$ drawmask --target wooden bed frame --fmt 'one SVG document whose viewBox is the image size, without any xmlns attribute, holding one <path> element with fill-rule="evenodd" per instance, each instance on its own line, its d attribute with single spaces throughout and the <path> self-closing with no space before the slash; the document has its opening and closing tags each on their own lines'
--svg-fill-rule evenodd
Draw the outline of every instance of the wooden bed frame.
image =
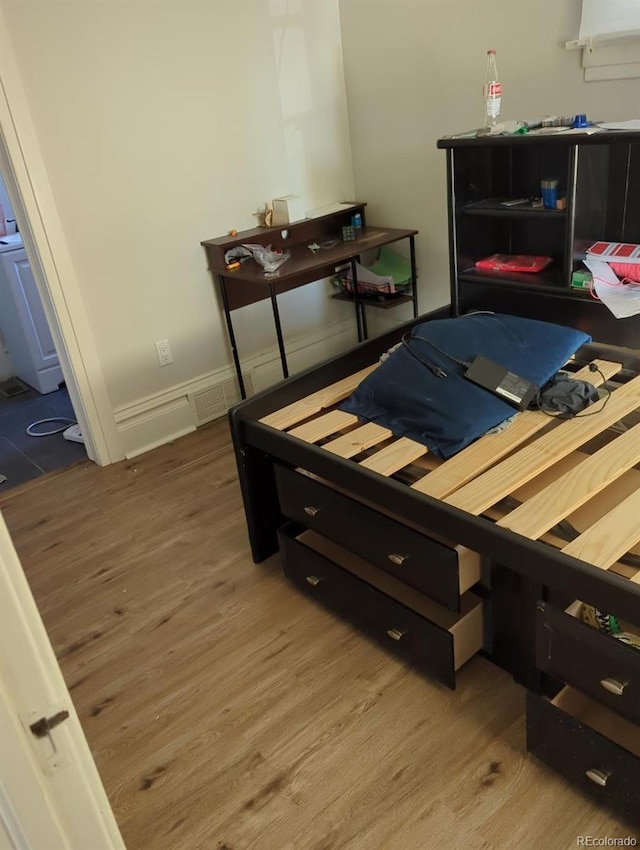
<svg viewBox="0 0 640 850">
<path fill-rule="evenodd" d="M 352 622 L 403 660 L 454 689 L 457 669 L 480 651 L 526 686 L 526 748 L 584 792 L 640 825 L 640 652 L 582 621 L 585 603 L 619 618 L 624 630 L 640 636 L 640 351 L 593 344 L 585 345 L 566 367 L 594 383 L 606 383 L 609 395 L 593 405 L 594 414 L 561 421 L 538 411 L 523 411 L 505 431 L 484 436 L 444 462 L 432 456 L 424 446 L 338 409 L 339 405 L 377 365 L 381 354 L 397 343 L 415 320 L 241 404 L 229 413 L 253 557 L 258 563 L 280 549 L 284 572 L 294 586 Z M 449 317 L 448 308 L 416 321 Z"/>
<path fill-rule="evenodd" d="M 577 352 L 576 376 L 601 384 L 603 376 L 613 391 L 599 414 L 558 421 L 538 411 L 525 411 L 503 433 L 485 436 L 445 462 L 436 459 L 424 446 L 406 438 L 395 439 L 388 430 L 372 423 L 359 424 L 356 417 L 336 408 L 376 366 L 381 353 L 397 342 L 413 321 L 391 332 L 240 404 L 229 414 L 254 561 L 258 563 L 278 550 L 277 530 L 282 524 L 274 477 L 274 464 L 298 468 L 417 527 L 437 532 L 463 548 L 492 560 L 545 587 L 553 587 L 637 623 L 640 619 L 640 568 L 618 561 L 626 552 L 640 554 L 640 469 L 640 424 L 617 436 L 610 430 L 618 421 L 640 409 L 640 351 L 591 344 Z M 566 519 L 582 532 L 574 540 L 564 540 L 551 530 Z M 582 448 L 607 432 L 612 439 L 589 455 Z M 582 361 L 596 361 L 602 376 L 578 365 Z M 447 318 L 449 310 L 432 313 L 430 318 Z"/>
</svg>

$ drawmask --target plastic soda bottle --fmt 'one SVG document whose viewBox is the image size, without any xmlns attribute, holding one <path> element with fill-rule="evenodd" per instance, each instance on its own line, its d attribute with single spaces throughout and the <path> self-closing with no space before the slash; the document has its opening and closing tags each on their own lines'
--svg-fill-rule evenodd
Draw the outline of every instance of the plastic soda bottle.
<svg viewBox="0 0 640 850">
<path fill-rule="evenodd" d="M 499 81 L 496 60 L 496 50 L 489 50 L 487 53 L 487 65 L 483 90 L 485 121 L 484 120 L 485 127 L 490 127 L 496 124 L 500 113 L 501 105 L 502 87 Z"/>
</svg>

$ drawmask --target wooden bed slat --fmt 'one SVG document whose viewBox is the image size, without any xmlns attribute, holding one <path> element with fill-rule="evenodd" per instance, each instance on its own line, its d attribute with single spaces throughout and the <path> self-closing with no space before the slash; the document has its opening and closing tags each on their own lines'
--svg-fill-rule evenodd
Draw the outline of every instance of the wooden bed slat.
<svg viewBox="0 0 640 850">
<path fill-rule="evenodd" d="M 608 568 L 610 572 L 615 573 L 625 578 L 637 581 L 636 574 L 640 577 L 640 573 L 637 567 L 626 564 L 620 562 L 616 562 Z M 560 537 L 552 531 L 544 533 L 539 539 L 554 548 L 561 549 L 568 545 L 568 541 Z M 496 507 L 488 509 L 485 515 L 494 520 L 498 520 L 504 517 L 505 513 Z M 459 545 L 456 550 L 462 550 L 465 548 Z"/>
<path fill-rule="evenodd" d="M 589 500 L 565 518 L 570 525 L 581 533 L 589 528 L 615 507 L 625 498 L 640 488 L 640 471 L 634 468 L 628 470 L 598 493 L 597 497 Z M 523 502 L 535 496 L 542 489 L 561 477 L 552 475 L 560 468 L 567 467 L 562 471 L 562 475 L 589 456 L 582 452 L 575 452 L 521 487 L 511 495 Z M 555 536 L 552 531 L 542 535 L 540 539 L 558 548 L 565 546 L 569 541 Z M 495 521 L 502 519 L 508 514 L 498 505 L 487 510 L 484 514 Z M 621 575 L 629 578 L 635 574 L 637 568 L 621 564 L 619 569 Z M 629 552 L 640 556 L 640 545 L 635 545 Z M 610 569 L 619 570 L 616 567 Z"/>
<path fill-rule="evenodd" d="M 549 424 L 551 418 L 538 411 L 523 411 L 506 430 L 496 434 L 485 435 L 453 457 L 448 459 L 441 467 L 413 484 L 413 489 L 436 498 L 443 499 L 481 473 Z M 602 360 L 594 361 L 607 380 L 622 370 L 621 364 Z M 587 366 L 571 376 L 578 380 L 586 380 L 598 386 L 602 384 L 602 377 L 597 373 L 592 373 Z"/>
<path fill-rule="evenodd" d="M 578 465 L 499 521 L 499 525 L 522 535 L 535 539 L 558 523 L 640 461 L 640 425 L 637 425 L 584 460 Z M 640 515 L 637 522 L 640 526 Z"/>
<path fill-rule="evenodd" d="M 640 490 L 637 490 L 589 529 L 563 548 L 563 552 L 600 568 L 607 569 L 629 550 L 631 546 L 640 540 Z"/>
<path fill-rule="evenodd" d="M 344 458 L 350 458 L 393 436 L 390 430 L 372 422 L 369 422 L 335 439 L 325 444 L 323 448 L 328 451 Z"/>
<path fill-rule="evenodd" d="M 332 410 L 327 413 L 311 420 L 290 430 L 289 434 L 310 443 L 314 443 L 344 428 L 357 423 L 358 419 L 355 415 L 339 410 Z"/>
<path fill-rule="evenodd" d="M 577 448 L 635 409 L 640 402 L 640 375 L 612 393 L 605 406 L 595 415 L 584 416 L 560 422 L 558 426 L 464 486 L 445 499 L 447 503 L 473 514 L 477 515 Z"/>
<path fill-rule="evenodd" d="M 530 437 L 549 424 L 550 419 L 538 411 L 526 411 L 521 413 L 507 429 L 497 434 L 486 434 L 454 456 L 446 460 L 443 465 L 412 485 L 413 489 L 436 498 L 444 498 L 483 472 L 510 452 L 518 447 Z"/>
<path fill-rule="evenodd" d="M 577 465 L 585 460 L 589 455 L 580 450 L 571 453 L 564 458 L 560 459 L 550 467 L 508 495 L 518 501 L 523 503 L 536 496 L 539 491 L 549 486 L 553 483 L 572 470 Z"/>
<path fill-rule="evenodd" d="M 598 493 L 596 498 L 591 499 L 572 512 L 566 519 L 576 529 L 586 530 L 631 493 L 640 487 L 640 470 L 633 468 L 623 473 Z M 553 466 L 542 472 L 509 495 L 520 502 L 525 502 L 537 495 L 539 491 L 553 483 L 590 456 L 583 451 L 575 451 L 566 457 L 557 461 Z M 640 545 L 636 545 L 631 552 L 640 556 Z M 490 508 L 485 514 L 495 519 Z"/>
<path fill-rule="evenodd" d="M 614 508 L 624 499 L 640 488 L 640 470 L 633 468 L 623 474 L 599 493 L 597 497 L 587 502 L 575 511 L 567 518 L 571 525 L 578 529 L 585 530 L 593 525 Z M 640 543 L 630 549 L 633 554 L 640 556 Z"/>
<path fill-rule="evenodd" d="M 341 401 L 350 395 L 355 389 L 379 364 L 376 363 L 356 373 L 347 377 L 285 407 L 273 412 L 262 418 L 260 422 L 280 430 L 284 430 Z"/>
<path fill-rule="evenodd" d="M 359 466 L 375 471 L 385 476 L 389 476 L 411 463 L 429 451 L 425 446 L 408 438 L 401 438 L 360 462 Z"/>
</svg>

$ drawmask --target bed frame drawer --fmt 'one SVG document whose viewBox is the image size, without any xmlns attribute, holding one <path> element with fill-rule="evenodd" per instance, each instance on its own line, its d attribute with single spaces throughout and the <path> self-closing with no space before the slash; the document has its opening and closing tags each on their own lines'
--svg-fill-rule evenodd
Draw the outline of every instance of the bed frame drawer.
<svg viewBox="0 0 640 850">
<path fill-rule="evenodd" d="M 305 475 L 281 466 L 276 466 L 276 479 L 282 513 L 289 518 L 324 535 L 452 610 L 460 612 L 460 595 L 480 580 L 480 560 L 474 553 L 464 552 L 471 556 L 470 562 L 461 565 L 455 548 L 433 539 Z"/>
<path fill-rule="evenodd" d="M 577 687 L 614 711 L 640 725 L 640 652 L 599 631 L 568 613 L 557 609 L 545 602 L 539 602 L 536 614 L 536 663 L 539 669 L 560 681 Z M 580 603 L 576 604 L 574 612 L 578 613 Z"/>
<path fill-rule="evenodd" d="M 551 702 L 529 691 L 527 695 L 527 747 L 530 752 L 603 804 L 610 806 L 636 824 L 640 824 L 640 729 L 571 688 L 566 688 Z"/>
<path fill-rule="evenodd" d="M 363 630 L 396 654 L 451 688 L 455 688 L 455 671 L 482 648 L 483 640 L 482 601 L 472 593 L 464 594 L 461 614 L 453 614 L 332 542 L 315 533 L 290 523 L 278 532 L 285 575 L 299 588 Z"/>
</svg>

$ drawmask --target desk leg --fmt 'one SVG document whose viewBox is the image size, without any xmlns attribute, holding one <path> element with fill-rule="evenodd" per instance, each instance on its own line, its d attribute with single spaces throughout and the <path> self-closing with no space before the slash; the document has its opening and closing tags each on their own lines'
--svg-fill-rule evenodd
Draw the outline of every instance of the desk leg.
<svg viewBox="0 0 640 850">
<path fill-rule="evenodd" d="M 283 337 L 282 332 L 276 295 L 273 283 L 269 282 L 269 286 L 273 315 L 277 338 L 284 379 L 289 377 Z"/>
<path fill-rule="evenodd" d="M 353 291 L 357 325 L 358 341 L 361 342 L 367 339 L 367 335 L 366 316 L 364 310 L 364 306 L 360 300 L 358 288 L 357 273 L 357 258 L 353 257 L 350 261 L 352 273 Z"/>
<path fill-rule="evenodd" d="M 409 236 L 410 244 L 410 254 L 411 272 L 413 295 L 413 314 L 414 318 L 418 318 L 418 305 L 417 282 L 417 276 L 415 252 L 415 240 L 414 236 Z"/>
<path fill-rule="evenodd" d="M 227 329 L 237 376 L 240 392 L 242 399 L 246 399 L 246 394 L 236 342 L 235 336 L 232 324 L 228 300 L 226 290 L 226 284 L 223 276 L 218 276 L 218 281 L 222 299 Z"/>
</svg>

